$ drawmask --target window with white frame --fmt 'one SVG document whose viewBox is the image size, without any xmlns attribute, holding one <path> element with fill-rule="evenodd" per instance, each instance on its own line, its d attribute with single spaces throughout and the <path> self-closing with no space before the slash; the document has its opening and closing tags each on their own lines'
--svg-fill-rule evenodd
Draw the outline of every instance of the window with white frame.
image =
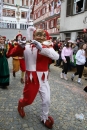
<svg viewBox="0 0 87 130">
<path fill-rule="evenodd" d="M 42 9 L 42 14 L 45 14 L 45 8 Z"/>
<path fill-rule="evenodd" d="M 40 11 L 38 11 L 38 17 L 40 17 Z"/>
<path fill-rule="evenodd" d="M 36 19 L 36 13 L 34 16 L 34 19 Z"/>
<path fill-rule="evenodd" d="M 85 7 L 85 0 L 74 0 L 74 1 L 73 14 L 77 14 L 84 11 Z"/>
<path fill-rule="evenodd" d="M 50 25 L 51 28 L 55 27 L 54 26 L 54 20 L 51 20 Z"/>
</svg>

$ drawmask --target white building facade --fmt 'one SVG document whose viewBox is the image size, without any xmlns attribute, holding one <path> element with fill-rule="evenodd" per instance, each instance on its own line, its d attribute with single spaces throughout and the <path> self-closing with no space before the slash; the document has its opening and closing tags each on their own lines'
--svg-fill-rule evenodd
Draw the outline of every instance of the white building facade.
<svg viewBox="0 0 87 130">
<path fill-rule="evenodd" d="M 27 20 L 33 20 L 31 19 L 26 19 L 30 16 L 28 16 L 29 7 L 33 2 L 33 0 L 0 0 L 1 1 L 3 1 L 3 5 L 2 12 L 0 20 L 0 28 L 3 29 L 19 29 L 26 30 L 28 27 L 28 25 L 29 21 Z"/>
<path fill-rule="evenodd" d="M 61 16 L 60 23 L 60 30 L 61 40 L 70 39 L 76 40 L 77 35 L 82 34 L 80 33 L 84 33 L 83 31 L 85 28 L 85 33 L 87 33 L 87 0 L 60 0 L 62 1 L 61 6 L 61 14 L 60 18 Z"/>
</svg>

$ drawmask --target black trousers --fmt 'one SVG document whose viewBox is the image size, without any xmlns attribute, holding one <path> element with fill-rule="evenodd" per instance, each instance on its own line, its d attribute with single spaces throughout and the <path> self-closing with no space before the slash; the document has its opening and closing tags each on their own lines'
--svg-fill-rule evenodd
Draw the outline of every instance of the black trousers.
<svg viewBox="0 0 87 130">
<path fill-rule="evenodd" d="M 63 73 L 67 74 L 70 63 L 70 57 L 69 56 L 65 56 L 67 63 L 63 62 L 63 68 L 62 73 Z"/>
<path fill-rule="evenodd" d="M 79 78 L 81 78 L 83 73 L 84 65 L 76 65 L 77 71 L 77 73 L 76 71 L 74 75 L 79 75 Z"/>
</svg>

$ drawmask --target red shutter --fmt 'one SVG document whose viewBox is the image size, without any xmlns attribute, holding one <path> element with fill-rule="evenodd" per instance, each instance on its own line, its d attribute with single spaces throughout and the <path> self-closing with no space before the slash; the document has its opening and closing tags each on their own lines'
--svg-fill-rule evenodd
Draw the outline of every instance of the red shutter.
<svg viewBox="0 0 87 130">
<path fill-rule="evenodd" d="M 54 27 L 56 27 L 57 21 L 56 17 L 54 20 Z"/>
<path fill-rule="evenodd" d="M 36 13 L 36 20 L 38 17 L 38 13 Z"/>
<path fill-rule="evenodd" d="M 38 4 L 38 0 L 36 0 L 36 4 Z"/>
<path fill-rule="evenodd" d="M 42 8 L 40 11 L 40 17 L 42 14 Z"/>
<path fill-rule="evenodd" d="M 51 5 L 49 3 L 49 13 L 51 10 Z"/>
<path fill-rule="evenodd" d="M 51 27 L 51 21 L 49 21 L 49 30 Z"/>
</svg>

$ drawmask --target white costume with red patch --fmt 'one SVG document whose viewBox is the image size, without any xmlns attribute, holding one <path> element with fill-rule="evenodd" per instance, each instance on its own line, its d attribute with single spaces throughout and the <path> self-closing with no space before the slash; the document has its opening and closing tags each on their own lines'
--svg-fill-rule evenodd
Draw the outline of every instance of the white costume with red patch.
<svg viewBox="0 0 87 130">
<path fill-rule="evenodd" d="M 36 72 L 39 82 L 39 91 L 42 101 L 42 113 L 41 120 L 47 121 L 45 120 L 48 119 L 49 108 L 50 102 L 50 88 L 48 82 L 48 64 L 49 64 L 51 59 L 56 59 L 54 60 L 58 59 L 58 55 L 51 46 L 51 48 L 42 48 L 41 52 L 38 52 L 37 48 L 35 47 L 33 47 L 33 50 L 30 45 L 26 45 L 25 49 L 24 54 L 26 65 L 26 69 L 29 73 L 30 71 L 30 76 L 28 77 L 26 72 L 26 83 L 28 79 L 29 81 L 29 77 L 32 83 L 32 79 L 36 79 L 37 78 L 33 76 L 32 72 Z"/>
<path fill-rule="evenodd" d="M 48 47 L 46 44 L 48 43 L 44 42 L 45 45 L 43 45 L 41 51 L 36 48 L 35 45 L 26 44 L 25 49 L 23 49 L 18 45 L 19 46 L 15 49 L 16 48 L 11 48 L 8 53 L 7 55 L 8 57 L 17 55 L 20 56 L 21 54 L 24 55 L 26 67 L 25 84 L 25 86 L 23 92 L 23 99 L 20 99 L 19 102 L 18 109 L 19 113 L 23 118 L 25 115 L 25 113 L 23 109 L 26 106 L 31 104 L 34 100 L 38 92 L 39 92 L 40 96 L 42 100 L 42 108 L 41 121 L 48 123 L 46 126 L 49 125 L 48 127 L 49 128 L 51 128 L 53 124 L 48 125 L 51 122 L 45 122 L 47 121 L 49 117 L 48 117 L 50 101 L 50 89 L 48 81 L 48 66 L 50 62 L 51 64 L 52 59 L 55 60 L 57 60 L 59 57 L 58 53 L 54 50 L 52 46 L 48 45 Z"/>
</svg>

